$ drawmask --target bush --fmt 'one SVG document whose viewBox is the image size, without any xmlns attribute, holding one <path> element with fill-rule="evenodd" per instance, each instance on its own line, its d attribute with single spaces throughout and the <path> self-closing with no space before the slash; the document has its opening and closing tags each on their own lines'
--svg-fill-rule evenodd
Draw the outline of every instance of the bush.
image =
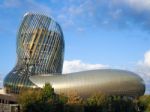
<svg viewBox="0 0 150 112">
<path fill-rule="evenodd" d="M 59 111 L 63 108 L 62 103 L 63 102 L 59 101 L 59 97 L 58 95 L 54 93 L 54 89 L 52 88 L 50 84 L 44 84 L 46 85 L 42 88 L 44 89 L 27 89 L 22 90 L 22 91 L 19 95 L 18 99 L 19 105 L 20 103 L 22 107 L 22 111 L 25 112 L 55 112 Z"/>
<path fill-rule="evenodd" d="M 24 89 L 19 95 L 18 99 L 18 103 L 21 104 L 22 108 L 22 112 L 150 112 L 150 95 L 145 95 L 141 97 L 138 99 L 133 99 L 128 97 L 122 96 L 124 97 L 118 96 L 109 96 L 102 93 L 97 93 L 88 98 L 84 100 L 76 93 L 78 92 L 70 92 L 66 97 L 64 94 L 60 94 L 60 95 L 55 94 L 54 90 L 49 83 L 44 85 L 43 89 L 38 88 L 34 89 Z"/>
</svg>

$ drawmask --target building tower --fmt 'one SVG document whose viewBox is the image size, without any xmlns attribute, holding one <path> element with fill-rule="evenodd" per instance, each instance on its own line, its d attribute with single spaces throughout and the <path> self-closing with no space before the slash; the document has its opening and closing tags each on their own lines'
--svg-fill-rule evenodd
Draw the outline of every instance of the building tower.
<svg viewBox="0 0 150 112">
<path fill-rule="evenodd" d="M 32 87 L 36 86 L 29 80 L 29 77 L 38 74 L 38 75 L 43 74 L 55 73 L 60 74 L 62 73 L 62 69 L 64 56 L 64 40 L 62 31 L 59 25 L 59 24 L 49 17 L 48 17 L 44 15 L 33 13 L 26 13 L 20 26 L 17 36 L 17 63 L 16 65 L 10 73 L 5 77 L 4 82 L 4 86 L 6 90 L 7 93 L 19 93 L 20 89 L 24 87 Z"/>
</svg>

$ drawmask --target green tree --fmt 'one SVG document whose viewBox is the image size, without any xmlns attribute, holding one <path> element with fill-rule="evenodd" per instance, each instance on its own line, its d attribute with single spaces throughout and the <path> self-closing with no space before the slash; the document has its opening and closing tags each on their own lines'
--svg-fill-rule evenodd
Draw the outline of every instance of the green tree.
<svg viewBox="0 0 150 112">
<path fill-rule="evenodd" d="M 66 104 L 68 100 L 68 97 L 63 94 L 59 94 L 58 97 L 60 105 L 61 104 Z"/>
<path fill-rule="evenodd" d="M 136 112 L 134 101 L 133 99 L 125 96 L 118 96 L 116 95 L 112 96 L 106 95 L 102 93 L 97 93 L 93 95 L 87 99 L 87 101 L 86 112 Z"/>
<path fill-rule="evenodd" d="M 22 110 L 24 112 L 31 112 L 32 111 L 33 112 L 37 110 L 37 112 L 39 112 L 37 108 L 37 106 L 36 106 L 39 101 L 39 99 L 41 95 L 41 89 L 33 89 L 35 90 L 31 89 L 23 89 L 19 95 L 18 98 L 18 103 L 21 104 Z"/>
<path fill-rule="evenodd" d="M 97 93 L 93 95 L 87 99 L 86 103 L 87 107 L 86 105 L 86 111 L 91 112 L 106 112 L 108 107 L 108 100 L 109 102 L 108 96 L 102 93 Z"/>
<path fill-rule="evenodd" d="M 45 86 L 44 86 L 42 91 L 41 92 L 41 99 L 44 103 L 45 102 L 52 100 L 55 101 L 56 99 L 56 94 L 54 93 L 54 89 L 52 87 L 49 83 L 46 83 Z"/>
<path fill-rule="evenodd" d="M 22 107 L 22 111 L 25 112 L 56 112 L 61 110 L 58 110 L 62 108 L 62 103 L 60 103 L 59 99 L 60 99 L 58 95 L 54 93 L 54 89 L 52 88 L 50 84 L 44 84 L 46 85 L 42 88 L 44 89 L 30 89 L 22 90 L 22 91 L 19 95 L 18 99 L 19 105 L 20 103 Z"/>
<path fill-rule="evenodd" d="M 109 104 L 112 106 L 110 108 L 111 112 L 136 112 L 134 101 L 134 100 L 128 97 L 124 96 L 111 96 L 111 101 L 110 99 Z"/>
<path fill-rule="evenodd" d="M 87 105 L 92 106 L 106 106 L 108 103 L 108 96 L 102 93 L 97 93 L 93 95 L 87 99 Z"/>
<path fill-rule="evenodd" d="M 144 112 L 150 112 L 150 95 L 143 95 L 145 96 L 141 96 L 138 101 L 138 105 L 141 111 Z"/>
</svg>

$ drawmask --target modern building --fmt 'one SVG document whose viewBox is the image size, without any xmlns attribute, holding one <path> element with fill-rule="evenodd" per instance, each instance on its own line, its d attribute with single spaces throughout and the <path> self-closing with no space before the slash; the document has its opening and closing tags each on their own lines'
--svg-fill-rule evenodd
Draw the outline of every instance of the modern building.
<svg viewBox="0 0 150 112">
<path fill-rule="evenodd" d="M 30 79 L 31 81 L 37 85 L 37 86 L 42 88 L 46 82 L 51 84 L 57 94 L 62 93 L 67 95 L 71 92 L 75 92 L 80 95 L 86 97 L 87 97 L 98 92 L 107 93 L 105 94 L 112 95 L 129 96 L 133 97 L 137 97 L 143 95 L 145 90 L 145 86 L 143 81 L 139 76 L 134 73 L 127 71 L 122 70 L 106 69 L 103 69 L 99 70 L 92 70 L 80 72 L 73 73 L 60 75 L 56 75 L 51 74 L 51 76 L 46 74 L 40 75 L 31 76 Z"/>
<path fill-rule="evenodd" d="M 121 70 L 107 69 L 93 70 L 74 73 L 66 74 L 62 74 L 62 70 L 64 55 L 64 43 L 63 34 L 59 24 L 49 17 L 40 14 L 30 13 L 26 13 L 23 20 L 18 32 L 17 39 L 17 50 L 18 60 L 16 65 L 12 71 L 7 75 L 4 81 L 4 87 L 7 93 L 19 93 L 22 88 L 26 88 L 31 87 L 29 88 L 43 87 L 46 82 L 50 83 L 54 89 L 57 94 L 62 93 L 67 94 L 73 91 L 77 92 L 80 96 L 89 96 L 97 92 L 105 93 L 111 95 L 117 95 L 126 96 L 137 97 L 144 94 L 145 90 L 145 85 L 143 80 L 139 76 L 134 73 L 127 71 Z"/>
<path fill-rule="evenodd" d="M 4 86 L 7 92 L 10 93 L 19 93 L 20 89 L 26 87 L 35 87 L 35 85 L 29 80 L 29 76 L 31 76 L 37 74 L 60 73 L 58 74 L 62 74 L 62 70 L 64 55 L 64 43 L 63 34 L 60 27 L 58 23 L 57 23 L 52 19 L 44 15 L 28 13 L 26 13 L 22 22 L 19 29 L 17 36 L 17 63 L 13 70 L 8 74 L 4 80 Z"/>
</svg>

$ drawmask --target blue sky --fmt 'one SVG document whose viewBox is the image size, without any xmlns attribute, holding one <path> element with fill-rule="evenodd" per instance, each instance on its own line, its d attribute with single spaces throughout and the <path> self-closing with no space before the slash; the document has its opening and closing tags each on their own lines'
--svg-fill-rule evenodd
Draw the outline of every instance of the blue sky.
<svg viewBox="0 0 150 112">
<path fill-rule="evenodd" d="M 105 68 L 125 69 L 133 71 L 139 74 L 145 80 L 147 88 L 147 93 L 150 93 L 150 0 L 1 0 L 0 3 L 0 53 L 1 51 L 0 60 L 0 80 L 2 80 L 11 69 L 15 66 L 16 60 L 16 37 L 17 31 L 23 17 L 26 12 L 36 12 L 43 13 L 51 17 L 57 21 L 61 26 L 64 34 L 65 42 L 65 52 L 64 73 L 84 70 L 88 69 Z M 0 81 L 0 86 L 2 86 L 2 81 Z"/>
</svg>

